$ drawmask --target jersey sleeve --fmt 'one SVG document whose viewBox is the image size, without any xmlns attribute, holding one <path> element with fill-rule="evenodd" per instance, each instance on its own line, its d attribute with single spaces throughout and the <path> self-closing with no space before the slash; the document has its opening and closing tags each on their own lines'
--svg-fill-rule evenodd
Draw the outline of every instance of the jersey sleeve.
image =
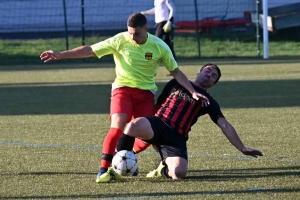
<svg viewBox="0 0 300 200">
<path fill-rule="evenodd" d="M 162 62 L 168 71 L 172 71 L 176 69 L 177 67 L 178 69 L 178 65 L 174 58 L 174 57 L 169 47 L 165 44 L 165 48 L 162 56 Z"/>
<path fill-rule="evenodd" d="M 222 112 L 221 111 L 219 104 L 213 99 L 212 98 L 210 105 L 208 107 L 208 113 L 212 121 L 216 124 L 217 124 L 217 122 L 220 117 L 224 117 L 225 118 Z"/>
<path fill-rule="evenodd" d="M 116 37 L 112 37 L 105 40 L 92 45 L 91 46 L 91 47 L 93 51 L 96 55 L 99 59 L 100 58 L 104 56 L 109 54 L 113 54 L 115 52 L 117 39 Z"/>
</svg>

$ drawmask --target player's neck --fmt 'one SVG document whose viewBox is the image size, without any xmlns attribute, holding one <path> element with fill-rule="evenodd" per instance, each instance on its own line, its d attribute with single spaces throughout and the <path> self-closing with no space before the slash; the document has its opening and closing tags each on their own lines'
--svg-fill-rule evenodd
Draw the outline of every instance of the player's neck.
<svg viewBox="0 0 300 200">
<path fill-rule="evenodd" d="M 141 46 L 142 45 L 146 43 L 148 38 L 148 34 L 146 34 L 146 36 L 144 40 L 144 41 L 141 42 Z"/>
<path fill-rule="evenodd" d="M 198 87 L 206 91 L 208 88 L 202 86 L 198 83 L 195 81 L 192 82 L 194 86 Z"/>
</svg>

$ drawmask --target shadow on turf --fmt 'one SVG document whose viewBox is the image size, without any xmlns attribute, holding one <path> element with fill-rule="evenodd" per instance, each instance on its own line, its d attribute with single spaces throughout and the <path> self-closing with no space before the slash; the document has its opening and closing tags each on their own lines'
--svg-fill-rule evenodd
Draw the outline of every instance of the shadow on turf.
<svg viewBox="0 0 300 200">
<path fill-rule="evenodd" d="M 1 197 L 1 199 L 68 199 L 73 198 L 71 199 L 84 198 L 101 198 L 99 199 L 108 198 L 126 199 L 137 198 L 155 198 L 155 197 L 159 198 L 176 197 L 181 196 L 187 198 L 188 196 L 195 195 L 209 195 L 232 194 L 244 194 L 267 193 L 290 193 L 299 192 L 300 188 L 252 188 L 254 189 L 242 190 L 228 190 L 212 191 L 208 191 L 186 192 L 179 192 L 161 193 L 163 192 L 155 193 L 142 193 L 134 194 L 130 193 L 120 194 L 121 193 L 115 194 L 106 194 L 84 195 L 59 195 L 35 196 L 13 196 Z"/>
<path fill-rule="evenodd" d="M 114 68 L 115 66 L 113 60 L 113 56 L 111 55 L 104 56 L 103 58 L 99 59 L 95 57 L 91 58 L 79 59 L 68 59 L 60 60 L 48 63 L 45 64 L 40 58 L 40 55 L 34 56 L 29 56 L 25 54 L 19 54 L 17 58 L 15 55 L 9 54 L 0 54 L 0 71 L 26 71 L 37 70 L 70 69 L 75 69 L 96 68 L 100 68 L 107 67 Z"/>
<path fill-rule="evenodd" d="M 120 199 L 133 198 L 139 198 L 170 197 L 182 196 L 186 198 L 186 197 L 194 195 L 209 195 L 232 194 L 243 194 L 266 193 L 286 193 L 299 192 L 300 188 L 288 188 L 280 187 L 274 188 L 268 187 L 270 188 L 253 188 L 237 190 L 224 190 L 202 191 L 187 192 L 157 193 L 142 193 L 134 194 L 130 193 L 124 194 L 104 194 L 82 195 L 71 195 L 41 196 L 2 196 L 1 199 L 50 199 L 73 198 L 116 198 Z M 206 174 L 204 175 L 192 176 L 188 175 L 184 181 L 202 181 L 231 181 L 236 179 L 274 177 L 300 176 L 299 175 L 300 166 L 294 166 L 289 167 L 269 168 L 232 169 L 224 170 L 189 170 L 189 173 Z M 75 172 L 30 172 L 28 173 L 19 173 L 15 175 L 19 175 L 23 176 L 30 175 L 58 175 L 79 174 L 77 175 L 86 174 L 90 174 L 92 173 Z M 133 178 L 140 181 L 163 182 L 169 182 L 173 180 L 167 179 L 159 179 L 137 178 Z M 120 182 L 130 182 L 133 180 L 129 178 L 122 181 L 107 183 L 111 185 L 116 184 Z"/>
<path fill-rule="evenodd" d="M 208 181 L 230 181 L 240 179 L 258 178 L 277 177 L 299 176 L 300 168 L 300 166 L 288 166 L 290 167 L 268 168 L 259 168 L 243 169 L 239 169 L 217 170 L 189 170 L 188 173 L 191 174 L 201 174 L 199 175 L 188 175 L 186 180 Z"/>
<path fill-rule="evenodd" d="M 68 84 L 64 85 L 50 84 L 45 85 L 33 84 L 28 85 L 24 84 L 0 85 L 1 100 L 0 109 L 0 115 L 25 115 L 30 114 L 34 115 L 53 114 L 109 114 L 111 86 L 110 84 L 97 84 L 86 85 Z M 282 80 L 238 81 L 223 81 L 211 89 L 210 93 L 219 103 L 222 108 L 259 108 L 282 107 L 293 107 L 300 106 L 300 79 L 298 80 Z M 160 89 L 164 88 L 165 83 L 159 83 L 157 84 Z"/>
<path fill-rule="evenodd" d="M 52 172 L 46 171 L 48 172 L 44 171 L 46 172 L 27 172 L 11 173 L 12 174 L 8 173 L 2 173 L 1 172 L 0 177 L 3 176 L 14 176 L 12 175 L 21 176 L 42 176 L 47 175 L 45 176 L 52 175 L 95 175 L 96 177 L 96 173 L 79 172 Z"/>
<path fill-rule="evenodd" d="M 27 71 L 36 70 L 75 69 L 98 68 L 114 68 L 115 66 L 112 55 L 106 56 L 100 59 L 96 58 L 74 59 L 69 59 L 56 61 L 45 64 L 40 59 L 38 54 L 37 56 L 19 55 L 17 59 L 14 55 L 0 54 L 1 63 L 0 66 L 0 71 Z M 186 58 L 178 56 L 178 62 L 179 66 L 197 65 L 201 66 L 206 63 L 215 63 L 220 66 L 225 65 L 249 65 L 274 64 L 278 64 L 282 63 L 284 65 L 291 63 L 299 63 L 300 61 L 299 56 L 273 56 L 268 59 L 259 58 L 255 57 L 230 57 L 200 58 L 200 59 L 196 57 L 192 58 Z"/>
</svg>

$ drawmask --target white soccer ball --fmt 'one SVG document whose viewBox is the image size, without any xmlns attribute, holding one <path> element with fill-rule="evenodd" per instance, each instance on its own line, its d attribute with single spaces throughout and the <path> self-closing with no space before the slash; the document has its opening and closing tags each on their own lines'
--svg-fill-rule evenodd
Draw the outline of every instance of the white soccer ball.
<svg viewBox="0 0 300 200">
<path fill-rule="evenodd" d="M 135 154 L 133 152 L 125 150 L 124 150 L 117 152 L 114 156 L 112 162 L 112 166 L 115 171 L 119 174 L 123 176 L 132 175 L 137 171 L 138 166 L 137 162 L 137 158 Z"/>
</svg>

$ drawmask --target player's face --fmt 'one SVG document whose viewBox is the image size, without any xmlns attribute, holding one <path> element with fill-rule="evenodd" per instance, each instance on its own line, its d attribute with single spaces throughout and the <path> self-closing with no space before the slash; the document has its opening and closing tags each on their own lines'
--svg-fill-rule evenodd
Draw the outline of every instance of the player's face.
<svg viewBox="0 0 300 200">
<path fill-rule="evenodd" d="M 128 26 L 128 31 L 132 40 L 135 44 L 142 44 L 146 43 L 148 34 L 147 35 L 148 31 L 148 27 L 146 26 L 133 28 Z"/>
<path fill-rule="evenodd" d="M 217 70 L 212 66 L 208 66 L 204 68 L 203 67 L 202 71 L 197 74 L 197 76 L 196 80 L 199 85 L 205 88 L 209 88 L 213 86 L 219 75 Z"/>
</svg>

